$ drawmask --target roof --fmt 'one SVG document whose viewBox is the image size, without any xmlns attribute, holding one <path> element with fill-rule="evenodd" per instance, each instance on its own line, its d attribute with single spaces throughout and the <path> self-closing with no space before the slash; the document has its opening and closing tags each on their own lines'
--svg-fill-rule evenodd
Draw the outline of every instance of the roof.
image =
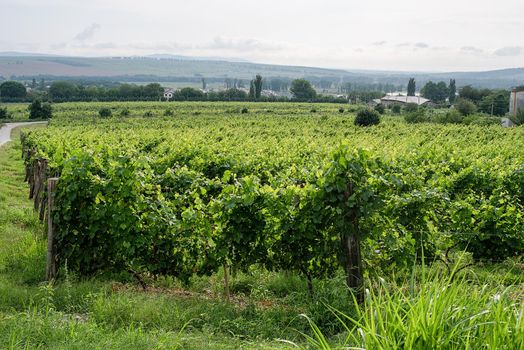
<svg viewBox="0 0 524 350">
<path fill-rule="evenodd" d="M 512 92 L 524 92 L 524 85 L 516 87 L 513 89 L 512 88 Z"/>
<path fill-rule="evenodd" d="M 391 102 L 408 103 L 412 103 L 420 105 L 422 105 L 426 103 L 431 102 L 430 100 L 422 97 L 416 96 L 386 96 L 382 98 L 381 97 L 381 101 Z"/>
</svg>

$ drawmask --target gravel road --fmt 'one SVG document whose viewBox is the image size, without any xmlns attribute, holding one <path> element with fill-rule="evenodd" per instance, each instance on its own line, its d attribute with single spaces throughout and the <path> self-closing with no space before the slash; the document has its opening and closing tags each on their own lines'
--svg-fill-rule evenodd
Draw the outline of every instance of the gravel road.
<svg viewBox="0 0 524 350">
<path fill-rule="evenodd" d="M 3 125 L 0 129 L 0 146 L 10 141 L 11 139 L 11 131 L 15 128 L 21 126 L 31 125 L 36 124 L 44 124 L 48 122 L 44 121 L 42 122 L 29 122 L 11 123 L 7 123 Z"/>
</svg>

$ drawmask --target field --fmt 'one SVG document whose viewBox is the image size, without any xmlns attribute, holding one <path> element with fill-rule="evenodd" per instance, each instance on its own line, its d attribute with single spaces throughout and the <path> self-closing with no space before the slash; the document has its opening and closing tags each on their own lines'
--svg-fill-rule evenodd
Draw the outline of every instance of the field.
<svg viewBox="0 0 524 350">
<path fill-rule="evenodd" d="M 222 103 L 70 103 L 54 105 L 54 117 L 49 126 L 22 133 L 22 142 L 14 142 L 0 150 L 1 219 L 0 287 L 0 346 L 8 348 L 118 348 L 125 344 L 134 348 L 345 348 L 481 348 L 516 349 L 524 347 L 522 256 L 524 249 L 524 156 L 519 146 L 524 140 L 522 128 L 504 129 L 498 126 L 406 124 L 401 117 L 385 116 L 380 126 L 355 127 L 353 110 L 330 104 Z M 28 201 L 23 171 L 42 159 L 48 160 L 47 176 L 59 176 L 53 212 L 60 269 L 55 284 L 42 283 L 45 276 L 45 244 L 40 224 Z M 101 107 L 111 107 L 113 118 L 97 117 Z M 10 110 L 22 113 L 22 105 L 9 105 Z"/>
</svg>

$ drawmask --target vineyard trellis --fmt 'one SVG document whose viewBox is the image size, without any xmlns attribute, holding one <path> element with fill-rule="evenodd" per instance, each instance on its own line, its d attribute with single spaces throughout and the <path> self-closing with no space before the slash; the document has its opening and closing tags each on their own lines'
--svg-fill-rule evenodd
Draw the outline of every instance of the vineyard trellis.
<svg viewBox="0 0 524 350">
<path fill-rule="evenodd" d="M 171 275 L 187 281 L 192 276 L 215 273 L 220 267 L 247 268 L 256 263 L 272 270 L 295 270 L 310 280 L 332 274 L 341 266 L 346 269 L 348 286 L 361 291 L 363 267 L 388 269 L 408 265 L 422 250 L 429 260 L 452 246 L 470 251 L 475 259 L 499 259 L 522 254 L 524 247 L 523 191 L 524 187 L 523 156 L 510 148 L 512 143 L 523 138 L 521 133 L 488 127 L 438 126 L 409 126 L 393 121 L 388 125 L 365 129 L 352 126 L 345 116 L 300 117 L 292 108 L 284 115 L 257 117 L 239 117 L 203 109 L 204 116 L 179 116 L 175 118 L 119 118 L 100 120 L 94 126 L 91 118 L 59 118 L 46 129 L 22 134 L 26 173 L 35 207 L 43 213 L 46 195 L 45 184 L 48 176 L 61 176 L 55 194 L 56 205 L 51 214 L 56 227 L 55 240 L 59 262 L 67 261 L 68 267 L 86 275 L 101 270 L 145 272 L 155 275 Z M 445 232 L 457 232 L 465 234 L 441 234 Z"/>
</svg>

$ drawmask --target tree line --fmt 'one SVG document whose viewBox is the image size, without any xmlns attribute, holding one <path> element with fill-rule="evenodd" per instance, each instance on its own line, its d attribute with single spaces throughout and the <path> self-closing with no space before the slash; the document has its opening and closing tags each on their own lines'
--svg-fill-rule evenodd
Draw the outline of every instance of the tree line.
<svg viewBox="0 0 524 350">
<path fill-rule="evenodd" d="M 34 100 L 45 100 L 53 102 L 100 101 L 157 101 L 164 98 L 164 88 L 158 83 L 151 83 L 146 85 L 124 84 L 115 87 L 99 86 L 88 86 L 67 81 L 55 81 L 47 88 L 26 88 L 22 83 L 14 81 L 8 81 L 0 84 L 0 101 L 5 102 L 26 102 Z M 276 95 L 270 92 L 264 95 L 263 76 L 257 75 L 250 83 L 249 91 L 236 87 L 232 87 L 217 91 L 209 91 L 187 87 L 175 90 L 173 96 L 174 101 L 264 101 L 268 102 L 275 101 L 281 102 L 292 101 L 347 103 L 347 99 L 342 97 L 318 94 L 310 82 L 304 79 L 297 79 L 292 81 L 289 88 L 292 97 Z M 207 84 L 203 78 L 202 85 Z"/>
<path fill-rule="evenodd" d="M 466 108 L 469 110 L 467 114 L 471 114 L 477 111 L 496 116 L 503 116 L 508 112 L 510 95 L 508 90 L 499 89 L 476 88 L 469 85 L 463 86 L 457 90 L 455 79 L 450 79 L 449 84 L 443 81 L 438 82 L 428 81 L 420 90 L 420 95 L 429 99 L 436 104 L 443 104 L 456 105 L 462 108 Z M 407 92 L 407 96 L 415 96 L 416 90 L 416 83 L 414 78 L 410 78 L 408 83 Z"/>
</svg>

